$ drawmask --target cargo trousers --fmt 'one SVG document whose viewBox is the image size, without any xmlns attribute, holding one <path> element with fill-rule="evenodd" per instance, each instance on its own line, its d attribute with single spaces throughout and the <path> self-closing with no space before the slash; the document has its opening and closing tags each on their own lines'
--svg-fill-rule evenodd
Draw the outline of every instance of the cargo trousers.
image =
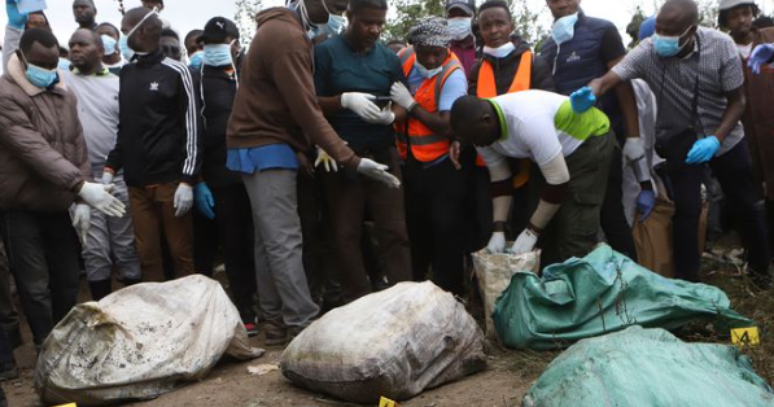
<svg viewBox="0 0 774 407">
<path fill-rule="evenodd" d="M 605 199 L 611 160 L 614 154 L 620 153 L 612 132 L 602 136 L 592 136 L 572 154 L 565 158 L 570 174 L 570 181 L 565 198 L 559 210 L 542 234 L 539 245 L 543 251 L 541 260 L 544 267 L 553 264 L 562 262 L 572 257 L 584 257 L 599 243 L 598 234 L 600 227 L 602 206 Z M 538 171 L 534 171 L 536 181 L 545 186 L 546 181 Z"/>
</svg>

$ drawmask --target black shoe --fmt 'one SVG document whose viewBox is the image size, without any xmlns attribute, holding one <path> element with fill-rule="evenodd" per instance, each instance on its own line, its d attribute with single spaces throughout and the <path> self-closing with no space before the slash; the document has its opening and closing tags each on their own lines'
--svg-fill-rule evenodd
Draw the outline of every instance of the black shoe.
<svg viewBox="0 0 774 407">
<path fill-rule="evenodd" d="M 110 279 L 95 281 L 90 281 L 89 284 L 93 300 L 95 301 L 99 301 L 112 293 L 112 283 Z"/>
<path fill-rule="evenodd" d="M 12 380 L 17 379 L 19 376 L 18 369 L 15 363 L 11 361 L 11 363 L 0 365 L 0 382 Z"/>
<path fill-rule="evenodd" d="M 127 287 L 138 284 L 143 282 L 142 279 L 124 279 L 120 281 Z"/>
</svg>

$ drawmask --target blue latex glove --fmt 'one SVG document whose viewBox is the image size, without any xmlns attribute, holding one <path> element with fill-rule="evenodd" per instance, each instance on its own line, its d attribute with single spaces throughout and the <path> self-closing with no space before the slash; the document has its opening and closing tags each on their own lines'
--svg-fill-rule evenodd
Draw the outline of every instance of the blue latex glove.
<svg viewBox="0 0 774 407">
<path fill-rule="evenodd" d="M 595 105 L 596 101 L 596 97 L 590 87 L 584 87 L 572 93 L 570 96 L 571 103 L 573 111 L 577 113 L 583 113 L 587 111 Z"/>
<path fill-rule="evenodd" d="M 756 74 L 760 74 L 761 68 L 763 65 L 769 63 L 774 56 L 774 44 L 761 44 L 756 47 L 749 58 L 748 65 L 752 70 Z"/>
<path fill-rule="evenodd" d="M 656 200 L 655 192 L 652 190 L 642 190 L 639 195 L 636 202 L 638 211 L 640 212 L 641 216 L 639 221 L 642 222 L 646 221 L 651 215 L 655 206 Z"/>
<path fill-rule="evenodd" d="M 687 157 L 686 163 L 690 165 L 707 163 L 713 158 L 720 148 L 721 145 L 718 139 L 714 136 L 710 136 L 699 140 L 694 144 Z"/>
<path fill-rule="evenodd" d="M 214 198 L 211 191 L 205 182 L 200 182 L 194 187 L 195 204 L 198 211 L 206 217 L 211 220 L 216 217 L 214 210 L 215 205 Z"/>
<path fill-rule="evenodd" d="M 19 29 L 24 29 L 28 18 L 27 14 L 23 14 L 18 11 L 17 0 L 6 0 L 6 9 L 8 17 L 8 26 Z"/>
</svg>

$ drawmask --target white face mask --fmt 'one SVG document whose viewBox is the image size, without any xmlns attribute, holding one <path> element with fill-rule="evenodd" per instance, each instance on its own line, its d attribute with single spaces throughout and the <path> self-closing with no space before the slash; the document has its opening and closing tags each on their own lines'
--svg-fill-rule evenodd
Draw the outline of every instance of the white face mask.
<svg viewBox="0 0 774 407">
<path fill-rule="evenodd" d="M 459 41 L 464 39 L 471 35 L 472 31 L 471 25 L 472 23 L 472 18 L 468 17 L 458 17 L 454 18 L 448 18 L 448 24 L 449 32 L 452 38 L 453 39 Z"/>
<path fill-rule="evenodd" d="M 566 16 L 559 19 L 554 23 L 552 30 L 552 36 L 555 42 L 560 45 L 573 39 L 574 35 L 574 27 L 578 20 L 580 14 L 576 13 L 571 15 Z"/>
<path fill-rule="evenodd" d="M 510 55 L 514 52 L 516 48 L 514 44 L 510 40 L 508 42 L 499 47 L 495 48 L 490 48 L 492 47 L 485 46 L 483 50 L 484 54 L 491 56 L 495 58 L 500 59 L 504 58 Z"/>
<path fill-rule="evenodd" d="M 429 70 L 420 63 L 418 61 L 414 64 L 419 74 L 425 79 L 430 79 L 441 73 L 443 69 L 443 66 L 439 66 L 439 67 L 432 70 Z"/>
</svg>

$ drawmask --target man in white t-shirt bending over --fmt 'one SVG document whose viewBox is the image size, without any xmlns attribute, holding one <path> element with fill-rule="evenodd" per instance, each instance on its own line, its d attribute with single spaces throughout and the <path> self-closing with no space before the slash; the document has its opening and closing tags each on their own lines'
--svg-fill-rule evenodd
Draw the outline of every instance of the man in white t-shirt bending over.
<svg viewBox="0 0 774 407">
<path fill-rule="evenodd" d="M 594 108 L 582 114 L 573 113 L 569 97 L 537 90 L 514 93 L 487 100 L 469 96 L 460 99 L 454 104 L 451 114 L 451 125 L 460 141 L 473 143 L 487 164 L 490 172 L 494 210 L 494 233 L 488 246 L 491 253 L 504 252 L 506 243 L 505 232 L 513 190 L 511 169 L 508 158 L 531 159 L 540 169 L 540 174 L 534 174 L 534 180 L 543 185 L 541 199 L 527 227 L 518 237 L 511 251 L 515 254 L 527 253 L 534 249 L 540 237 L 544 265 L 563 261 L 573 256 L 582 257 L 593 249 L 597 242 L 597 235 L 600 225 L 600 211 L 604 198 L 611 154 L 617 154 L 609 119 L 603 112 Z"/>
</svg>

